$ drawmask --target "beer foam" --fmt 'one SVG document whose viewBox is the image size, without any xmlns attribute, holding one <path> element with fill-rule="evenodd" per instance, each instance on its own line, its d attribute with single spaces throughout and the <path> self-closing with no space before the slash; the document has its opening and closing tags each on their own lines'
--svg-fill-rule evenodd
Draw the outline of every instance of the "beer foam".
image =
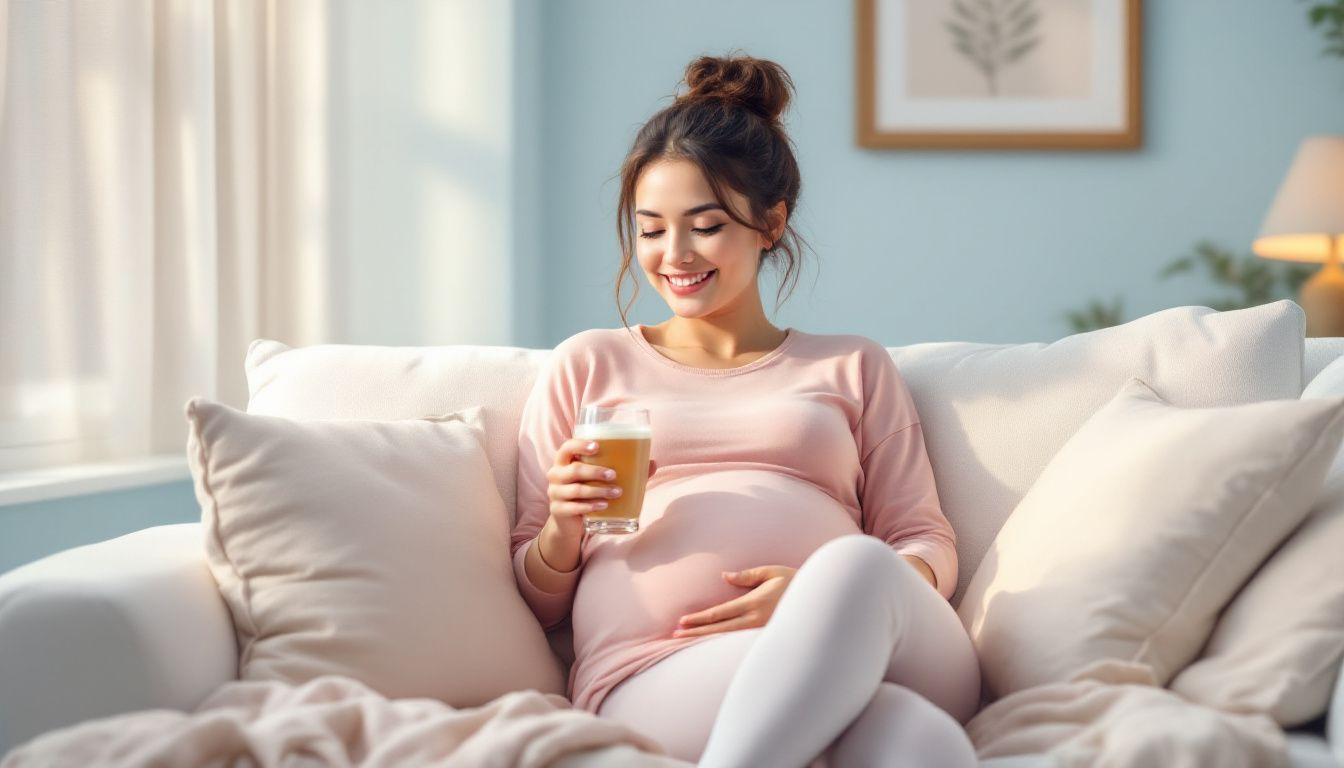
<svg viewBox="0 0 1344 768">
<path fill-rule="evenodd" d="M 599 423 L 597 424 L 580 424 L 575 427 L 574 438 L 585 439 L 651 439 L 652 433 L 650 425 L 615 423 Z"/>
</svg>

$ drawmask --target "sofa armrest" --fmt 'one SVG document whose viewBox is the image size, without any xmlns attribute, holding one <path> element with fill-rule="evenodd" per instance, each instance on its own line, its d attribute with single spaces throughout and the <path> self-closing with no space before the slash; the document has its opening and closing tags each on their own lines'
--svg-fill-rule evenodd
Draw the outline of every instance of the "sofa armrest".
<svg viewBox="0 0 1344 768">
<path fill-rule="evenodd" d="M 147 708 L 193 709 L 221 684 L 237 677 L 237 647 L 230 615 L 206 564 L 200 523 L 156 526 L 110 540 L 64 551 L 0 575 L 0 755 L 45 731 L 86 720 Z"/>
</svg>

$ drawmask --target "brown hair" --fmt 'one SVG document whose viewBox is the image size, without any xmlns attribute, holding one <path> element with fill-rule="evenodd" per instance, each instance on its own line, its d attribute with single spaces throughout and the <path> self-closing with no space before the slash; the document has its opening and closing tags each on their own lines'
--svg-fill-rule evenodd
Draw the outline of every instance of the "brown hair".
<svg viewBox="0 0 1344 768">
<path fill-rule="evenodd" d="M 636 183 L 646 166 L 660 160 L 686 160 L 698 166 L 726 214 L 739 224 L 770 236 L 766 212 L 782 199 L 789 220 L 782 235 L 761 253 L 761 261 L 770 260 L 777 268 L 782 260 L 786 269 L 776 299 L 776 308 L 796 283 L 803 240 L 791 225 L 801 186 L 798 162 L 779 118 L 790 102 L 793 83 L 786 71 L 776 62 L 745 56 L 699 57 L 689 64 L 683 77 L 689 90 L 675 98 L 674 103 L 655 114 L 641 127 L 621 167 L 621 185 L 616 224 L 622 255 L 615 290 L 618 310 L 627 329 L 626 314 L 639 294 L 639 280 L 635 278 L 635 292 L 625 306 L 621 305 L 622 286 L 634 256 L 634 195 Z M 750 221 L 743 220 L 729 204 L 724 193 L 725 185 L 748 199 Z"/>
</svg>

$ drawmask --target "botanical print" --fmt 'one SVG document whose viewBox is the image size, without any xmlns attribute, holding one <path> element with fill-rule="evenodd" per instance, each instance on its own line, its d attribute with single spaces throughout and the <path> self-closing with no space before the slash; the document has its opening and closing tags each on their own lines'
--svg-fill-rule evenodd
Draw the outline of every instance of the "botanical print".
<svg viewBox="0 0 1344 768">
<path fill-rule="evenodd" d="M 1085 99 L 1092 91 L 1093 0 L 907 0 L 906 5 L 905 45 L 908 94 L 911 98 L 942 99 Z"/>
<path fill-rule="evenodd" d="M 1040 15 L 1033 0 L 952 0 L 954 14 L 944 23 L 950 33 L 952 46 L 973 64 L 985 76 L 989 96 L 998 97 L 997 78 L 999 72 L 1032 51 L 1040 43 L 1039 26 Z"/>
<path fill-rule="evenodd" d="M 1133 149 L 1142 145 L 1142 0 L 856 0 L 857 143 L 864 147 L 932 149 Z"/>
</svg>

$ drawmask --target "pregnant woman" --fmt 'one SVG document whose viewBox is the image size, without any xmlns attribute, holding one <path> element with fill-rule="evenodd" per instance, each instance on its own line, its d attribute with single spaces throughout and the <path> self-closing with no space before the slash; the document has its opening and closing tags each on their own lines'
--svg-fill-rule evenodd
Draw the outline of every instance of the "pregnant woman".
<svg viewBox="0 0 1344 768">
<path fill-rule="evenodd" d="M 519 436 L 518 521 L 512 535 L 515 575 L 526 600 L 547 630 L 571 619 L 575 656 L 569 683 L 574 706 L 626 723 L 660 740 L 672 755 L 707 766 L 975 766 L 975 755 L 960 725 L 973 714 L 979 698 L 978 666 L 969 640 L 948 600 L 958 579 L 954 533 L 942 513 L 915 405 L 893 361 L 881 344 L 858 335 L 817 334 L 773 326 L 764 311 L 757 278 L 766 264 L 785 267 L 780 289 L 797 275 L 800 239 L 789 223 L 801 189 L 798 165 L 780 121 L 794 84 L 778 63 L 741 56 L 698 58 L 686 70 L 687 91 L 643 125 L 623 165 L 617 227 L 623 255 L 616 291 L 623 328 L 585 330 L 556 345 L 525 407 Z M 585 534 L 584 515 L 605 508 L 611 480 L 579 458 L 598 452 L 596 443 L 573 438 L 578 410 L 586 405 L 645 407 L 651 413 L 653 467 L 636 533 L 620 535 Z M 629 326 L 620 300 L 622 280 L 636 265 L 673 312 L 662 324 Z"/>
</svg>

